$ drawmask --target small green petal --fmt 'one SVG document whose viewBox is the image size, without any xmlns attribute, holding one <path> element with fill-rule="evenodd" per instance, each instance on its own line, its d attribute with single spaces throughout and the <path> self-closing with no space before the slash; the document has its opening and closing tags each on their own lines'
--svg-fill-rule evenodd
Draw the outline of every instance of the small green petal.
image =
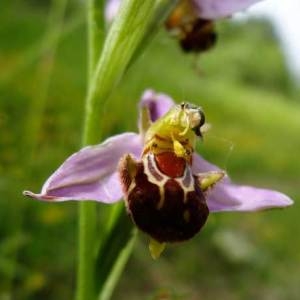
<svg viewBox="0 0 300 300">
<path fill-rule="evenodd" d="M 149 250 L 152 257 L 155 260 L 159 258 L 161 254 L 164 250 L 165 249 L 166 243 L 161 243 L 151 238 L 149 244 Z"/>
<path fill-rule="evenodd" d="M 223 171 L 210 171 L 212 172 L 202 173 L 197 175 L 200 187 L 202 191 L 206 191 L 207 189 L 211 187 L 219 181 L 225 176 L 225 172 Z"/>
</svg>

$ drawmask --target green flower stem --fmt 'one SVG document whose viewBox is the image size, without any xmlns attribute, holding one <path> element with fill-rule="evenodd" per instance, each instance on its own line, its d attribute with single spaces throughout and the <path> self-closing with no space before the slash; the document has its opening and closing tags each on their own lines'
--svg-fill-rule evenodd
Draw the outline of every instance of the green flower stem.
<svg viewBox="0 0 300 300">
<path fill-rule="evenodd" d="M 102 48 L 102 41 L 104 29 L 103 22 L 95 20 L 98 15 L 96 11 L 97 7 L 95 0 L 90 0 L 88 6 L 88 44 L 90 49 L 88 50 L 89 80 L 88 92 L 86 102 L 86 111 L 83 138 L 83 144 L 85 145 L 98 143 L 100 139 L 100 121 L 104 105 L 111 93 L 123 76 L 137 50 L 145 40 L 145 36 L 149 33 L 150 28 L 156 18 L 156 14 L 161 4 L 170 3 L 174 3 L 174 0 L 123 0 L 119 12 L 109 31 Z M 95 256 L 97 245 L 96 240 L 100 237 L 102 254 L 97 262 L 101 269 L 105 259 L 105 253 L 104 249 L 114 242 L 112 238 L 114 230 L 119 224 L 116 219 L 109 222 L 111 224 L 116 224 L 111 230 L 103 229 L 102 232 L 103 236 L 96 235 L 96 203 L 87 203 L 81 202 L 80 207 L 79 236 L 79 254 L 77 286 L 77 300 L 90 300 L 95 298 Z M 114 251 L 115 257 L 108 267 L 108 272 L 103 279 L 104 285 L 101 291 L 101 295 L 107 295 L 102 299 L 108 299 L 112 291 L 131 252 L 133 241 L 128 243 L 130 234 L 128 234 L 125 241 L 127 246 L 124 247 L 124 243 L 116 243 Z M 114 214 L 113 219 L 117 217 L 118 214 Z M 100 52 L 101 51 L 100 57 L 96 59 Z"/>
<path fill-rule="evenodd" d="M 105 35 L 105 23 L 104 16 L 105 0 L 87 0 L 87 18 L 88 50 L 88 83 L 92 78 L 93 74 L 97 61 L 100 56 L 101 51 Z"/>
<path fill-rule="evenodd" d="M 90 300 L 95 299 L 94 268 L 96 247 L 95 243 L 96 233 L 96 202 L 80 202 L 79 207 L 79 254 L 78 259 L 77 282 L 77 295 L 76 293 L 77 300 Z"/>
</svg>

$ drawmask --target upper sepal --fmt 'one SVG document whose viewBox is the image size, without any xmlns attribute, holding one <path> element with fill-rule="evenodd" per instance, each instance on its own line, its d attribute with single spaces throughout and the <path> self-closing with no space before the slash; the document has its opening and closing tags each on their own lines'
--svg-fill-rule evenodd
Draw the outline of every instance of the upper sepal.
<svg viewBox="0 0 300 300">
<path fill-rule="evenodd" d="M 140 110 L 139 125 L 139 129 L 141 126 L 141 124 L 143 120 L 143 116 L 142 113 L 145 108 L 148 112 L 148 115 L 151 122 L 153 122 L 167 113 L 170 109 L 175 104 L 172 98 L 165 94 L 161 93 L 157 93 L 151 89 L 147 89 L 143 94 L 139 105 Z"/>
<path fill-rule="evenodd" d="M 86 147 L 69 157 L 50 177 L 44 185 L 40 194 L 35 194 L 25 190 L 24 195 L 40 200 L 49 201 L 86 200 L 92 200 L 107 203 L 112 203 L 121 199 L 123 194 L 119 179 L 117 172 L 117 167 L 119 159 L 126 153 L 130 153 L 137 158 L 141 155 L 142 148 L 142 144 L 140 136 L 134 133 L 124 133 L 110 138 L 98 145 Z"/>
</svg>

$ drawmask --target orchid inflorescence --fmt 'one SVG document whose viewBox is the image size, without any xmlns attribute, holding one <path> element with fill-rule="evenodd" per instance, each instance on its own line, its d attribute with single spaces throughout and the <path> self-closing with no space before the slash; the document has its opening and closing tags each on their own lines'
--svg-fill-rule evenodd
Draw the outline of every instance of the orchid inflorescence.
<svg viewBox="0 0 300 300">
<path fill-rule="evenodd" d="M 111 205 L 124 199 L 126 211 L 137 228 L 150 237 L 149 250 L 154 259 L 159 257 L 167 244 L 183 242 L 192 238 L 204 227 L 210 213 L 229 211 L 255 211 L 292 205 L 293 201 L 287 196 L 277 191 L 233 183 L 225 171 L 207 161 L 195 151 L 197 141 L 201 140 L 206 131 L 205 114 L 201 107 L 187 102 L 176 104 L 168 95 L 149 90 L 144 92 L 139 103 L 138 132 L 127 132 L 112 136 L 96 146 L 99 135 L 99 120 L 102 116 L 104 104 L 111 95 L 115 88 L 163 22 L 168 32 L 177 39 L 183 51 L 197 53 L 208 50 L 215 45 L 217 37 L 215 27 L 216 20 L 229 17 L 234 13 L 245 9 L 260 0 L 118 0 L 96 1 L 87 1 L 88 45 L 88 82 L 83 140 L 85 147 L 65 160 L 61 165 L 45 182 L 40 193 L 28 191 L 22 192 L 28 197 L 50 203 L 65 201 L 81 201 L 79 207 L 79 241 L 77 291 L 76 300 L 93 300 L 99 294 L 98 299 L 108 300 L 131 252 L 136 230 L 131 230 L 130 226 L 123 227 L 123 219 L 126 215 L 118 208 L 109 210 L 106 220 L 100 230 L 97 226 L 96 204 L 86 202 L 93 201 Z"/>
</svg>

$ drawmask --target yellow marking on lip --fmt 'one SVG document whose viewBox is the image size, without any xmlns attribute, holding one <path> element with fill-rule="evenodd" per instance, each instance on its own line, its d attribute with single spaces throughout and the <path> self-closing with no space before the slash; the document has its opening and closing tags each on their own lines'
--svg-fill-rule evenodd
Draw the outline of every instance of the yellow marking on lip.
<svg viewBox="0 0 300 300">
<path fill-rule="evenodd" d="M 159 201 L 156 207 L 159 211 L 163 206 L 165 201 L 164 192 L 164 186 L 159 186 L 160 196 L 160 197 Z"/>
<path fill-rule="evenodd" d="M 164 204 L 165 197 L 164 196 L 164 184 L 167 182 L 168 178 L 168 177 L 159 170 L 156 165 L 153 154 L 148 154 L 148 156 L 147 157 L 143 157 L 144 173 L 146 174 L 148 181 L 154 184 L 158 187 L 159 187 L 159 191 L 160 197 L 159 202 L 158 202 L 156 207 L 158 210 L 162 208 Z M 149 158 L 151 162 L 155 172 L 161 177 L 162 177 L 162 180 L 158 180 L 152 173 L 149 168 L 148 162 L 148 158 Z"/>
</svg>

